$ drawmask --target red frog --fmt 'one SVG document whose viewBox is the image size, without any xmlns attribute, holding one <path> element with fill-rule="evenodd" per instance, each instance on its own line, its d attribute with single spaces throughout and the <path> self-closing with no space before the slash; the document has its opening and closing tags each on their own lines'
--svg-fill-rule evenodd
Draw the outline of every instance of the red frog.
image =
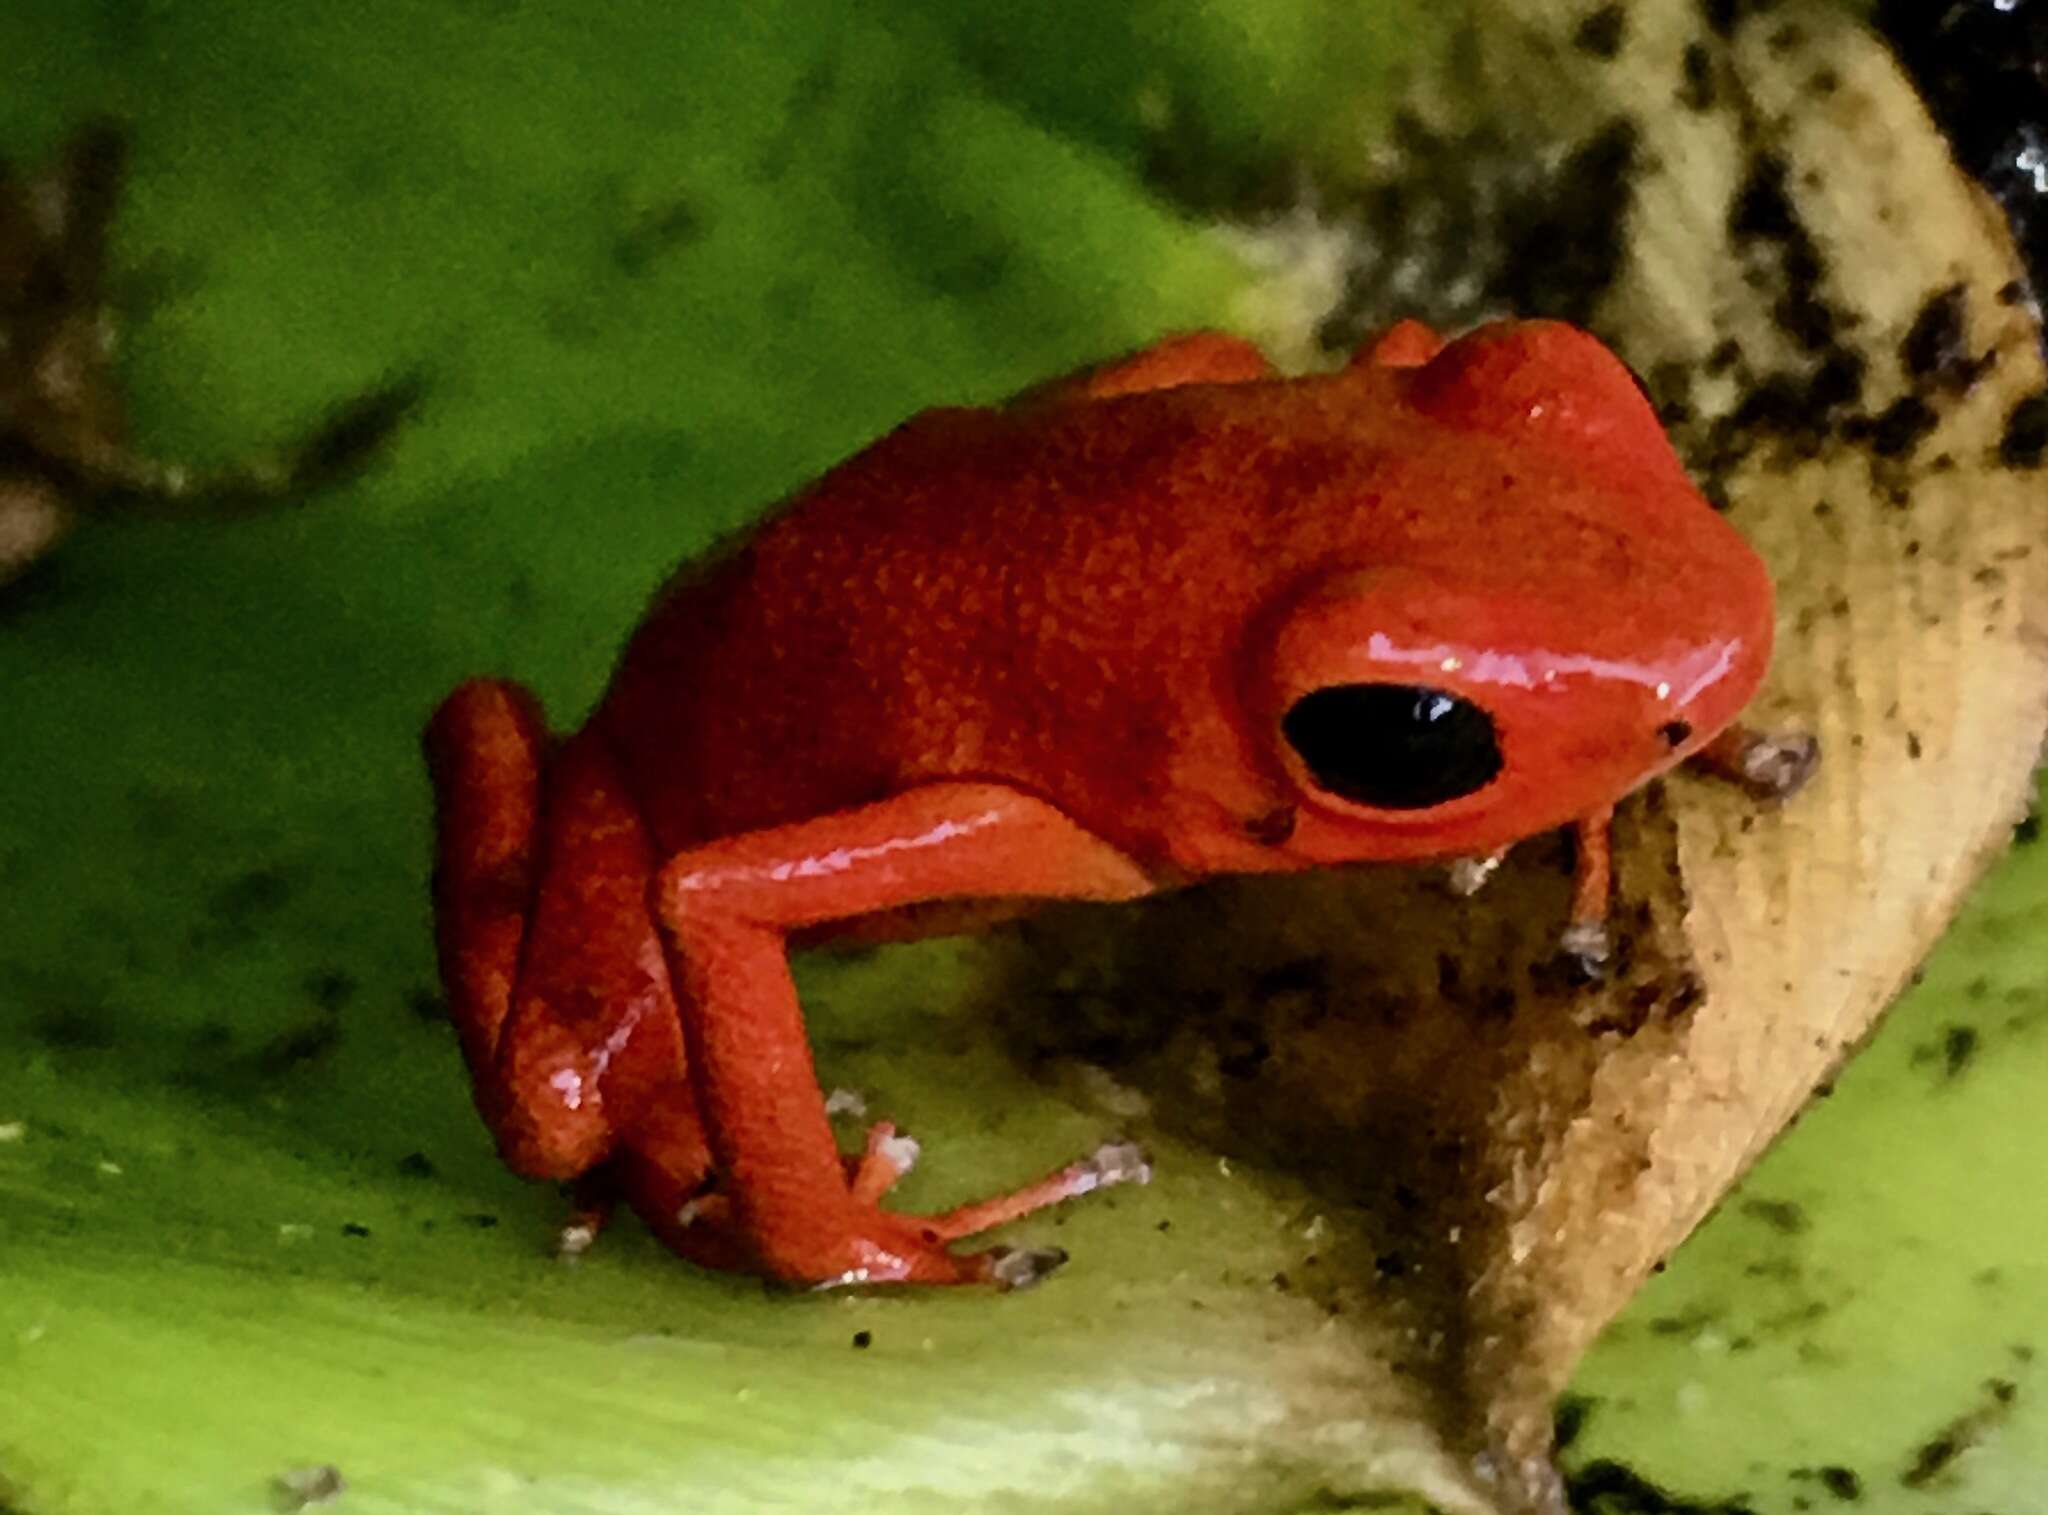
<svg viewBox="0 0 2048 1515">
<path fill-rule="evenodd" d="M 1452 342 L 1405 321 L 1334 373 L 1281 379 L 1253 345 L 1219 333 L 1186 335 L 988 407 L 922 413 L 804 489 L 744 540 L 663 588 L 583 730 L 557 743 L 531 695 L 508 682 L 469 682 L 448 696 L 425 735 L 440 804 L 436 896 L 442 971 L 482 1112 L 514 1170 L 624 1198 L 685 1258 L 796 1283 L 1031 1282 L 1060 1254 L 951 1245 L 1039 1207 L 1145 1171 L 1132 1150 L 1114 1146 L 1012 1194 L 927 1217 L 881 1207 L 917 1149 L 882 1123 L 857 1157 L 841 1156 L 824 1110 L 786 957 L 792 941 L 952 932 L 1053 899 L 1128 900 L 1222 873 L 1281 872 L 1360 860 L 1491 857 L 1529 834 L 1573 824 L 1582 843 L 1571 934 L 1597 957 L 1608 887 L 1606 821 L 1620 797 L 1696 753 L 1784 790 L 1812 758 L 1732 725 L 1764 674 L 1773 638 L 1773 588 L 1759 557 L 1693 488 L 1629 370 L 1590 335 L 1555 322 L 1496 323 Z"/>
</svg>

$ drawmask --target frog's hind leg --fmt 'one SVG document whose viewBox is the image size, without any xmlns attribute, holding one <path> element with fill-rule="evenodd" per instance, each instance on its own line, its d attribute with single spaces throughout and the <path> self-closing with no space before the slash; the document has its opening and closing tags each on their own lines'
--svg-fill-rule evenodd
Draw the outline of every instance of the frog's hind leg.
<svg viewBox="0 0 2048 1515">
<path fill-rule="evenodd" d="M 535 891 L 535 849 L 541 777 L 549 742 L 539 704 L 526 690 L 508 683 L 477 681 L 459 686 L 438 708 L 424 733 L 423 746 L 436 796 L 436 853 L 434 900 L 441 973 L 453 1021 L 479 1091 L 491 1067 L 501 1027 L 508 1013 Z"/>
<path fill-rule="evenodd" d="M 662 949 L 646 907 L 654 863 L 651 841 L 602 740 L 586 731 L 551 751 L 537 702 L 514 684 L 473 682 L 451 694 L 429 726 L 426 745 L 439 800 L 436 895 L 443 973 L 480 1108 L 507 1164 L 527 1177 L 576 1180 L 586 1228 L 600 1219 L 613 1192 L 642 1210 L 673 1209 L 704 1186 L 710 1161 L 684 1068 L 682 1042 Z M 719 1251 L 712 1237 L 687 1251 Z"/>
</svg>

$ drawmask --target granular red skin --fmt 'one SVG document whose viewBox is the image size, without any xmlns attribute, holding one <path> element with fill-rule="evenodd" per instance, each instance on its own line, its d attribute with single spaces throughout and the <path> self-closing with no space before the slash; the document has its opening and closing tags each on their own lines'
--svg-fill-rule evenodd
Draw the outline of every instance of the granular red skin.
<svg viewBox="0 0 2048 1515">
<path fill-rule="evenodd" d="M 1002 408 L 937 410 L 918 416 L 809 486 L 732 551 L 682 572 L 657 598 L 584 732 L 550 756 L 535 707 L 511 685 L 467 684 L 439 712 L 427 740 L 443 802 L 439 902 L 444 970 L 486 1118 L 520 1171 L 563 1178 L 599 1167 L 684 1255 L 800 1281 L 987 1278 L 990 1254 L 953 1255 L 948 1228 L 873 1203 L 895 1171 L 871 1153 L 850 1183 L 824 1119 L 784 958 L 791 934 L 915 933 L 1047 897 L 1125 898 L 1212 874 L 1494 851 L 1535 832 L 1593 817 L 1731 724 L 1761 679 L 1771 650 L 1773 592 L 1760 559 L 1693 489 L 1629 372 L 1589 335 L 1551 322 L 1492 325 L 1451 344 L 1403 322 L 1336 374 L 1281 380 L 1237 338 L 1200 333 L 1030 392 Z M 1288 707 L 1313 690 L 1361 682 L 1431 687 L 1475 704 L 1492 718 L 1501 772 L 1475 791 L 1422 809 L 1380 810 L 1328 793 L 1280 732 Z M 1071 1177 L 1017 1198 L 1018 1211 L 1088 1186 Z"/>
</svg>

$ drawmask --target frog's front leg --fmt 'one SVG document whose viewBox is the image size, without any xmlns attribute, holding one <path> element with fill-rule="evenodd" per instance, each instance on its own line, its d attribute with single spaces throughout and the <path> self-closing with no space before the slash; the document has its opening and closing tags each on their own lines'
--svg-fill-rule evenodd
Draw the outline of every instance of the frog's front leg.
<svg viewBox="0 0 2048 1515">
<path fill-rule="evenodd" d="M 1044 802 L 995 783 L 944 783 L 924 786 L 860 809 L 713 842 L 674 856 L 660 870 L 655 895 L 685 1036 L 690 1074 L 714 1158 L 727 1217 L 763 1272 L 799 1283 L 1028 1281 L 1037 1272 L 1028 1259 L 1002 1250 L 955 1256 L 947 1244 L 1061 1199 L 1143 1172 L 1124 1153 L 1099 1154 L 1008 1196 L 927 1218 L 884 1211 L 877 1201 L 915 1152 L 884 1126 L 871 1135 L 867 1153 L 849 1177 L 827 1120 L 787 959 L 789 933 L 927 901 L 1004 897 L 1127 899 L 1149 893 L 1155 885 L 1133 861 Z"/>
</svg>

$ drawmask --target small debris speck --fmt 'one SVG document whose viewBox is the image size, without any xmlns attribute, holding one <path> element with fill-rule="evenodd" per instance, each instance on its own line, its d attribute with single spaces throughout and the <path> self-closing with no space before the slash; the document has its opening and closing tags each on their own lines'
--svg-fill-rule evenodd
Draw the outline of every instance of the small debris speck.
<svg viewBox="0 0 2048 1515">
<path fill-rule="evenodd" d="M 842 1117 L 857 1118 L 865 1116 L 868 1108 L 865 1096 L 858 1090 L 841 1087 L 830 1091 L 824 1102 L 825 1113 L 830 1117 Z"/>
<path fill-rule="evenodd" d="M 872 1333 L 868 1330 L 863 1329 L 855 1332 L 852 1337 L 852 1346 L 858 1350 L 864 1350 L 870 1347 L 873 1341 Z"/>
<path fill-rule="evenodd" d="M 273 1507 L 285 1515 L 316 1505 L 332 1503 L 346 1491 L 346 1481 L 338 1468 L 329 1463 L 291 1468 L 278 1474 L 272 1481 Z"/>
</svg>

